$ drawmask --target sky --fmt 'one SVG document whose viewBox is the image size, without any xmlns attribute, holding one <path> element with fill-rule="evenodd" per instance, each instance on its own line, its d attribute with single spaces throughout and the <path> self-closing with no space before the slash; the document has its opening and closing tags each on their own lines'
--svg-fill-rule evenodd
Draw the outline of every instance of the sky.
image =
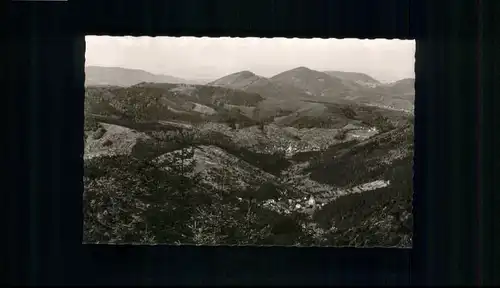
<svg viewBox="0 0 500 288">
<path fill-rule="evenodd" d="M 119 67 L 144 70 L 156 74 L 164 74 L 187 79 L 216 79 L 232 73 L 248 70 L 265 77 L 270 77 L 284 71 L 302 66 L 321 71 L 332 70 L 365 73 L 383 82 L 391 82 L 406 78 L 414 78 L 415 40 L 359 39 L 324 39 L 316 38 L 310 39 L 288 38 L 234 38 L 224 37 L 220 38 L 198 37 L 134 37 L 86 36 L 86 66 Z"/>
</svg>

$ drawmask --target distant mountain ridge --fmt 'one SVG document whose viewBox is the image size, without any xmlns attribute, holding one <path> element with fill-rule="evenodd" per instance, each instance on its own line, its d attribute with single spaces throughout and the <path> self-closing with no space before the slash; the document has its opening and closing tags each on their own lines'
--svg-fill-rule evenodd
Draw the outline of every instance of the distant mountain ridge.
<svg viewBox="0 0 500 288">
<path fill-rule="evenodd" d="M 269 114 L 275 113 L 276 107 L 289 111 L 298 109 L 304 105 L 304 101 L 331 101 L 335 102 L 350 101 L 409 111 L 413 109 L 414 94 L 414 79 L 407 78 L 388 84 L 383 83 L 364 73 L 336 71 L 318 71 L 302 66 L 282 72 L 269 78 L 264 77 L 247 70 L 230 74 L 210 82 L 197 80 L 189 80 L 167 75 L 158 75 L 143 70 L 114 67 L 107 67 L 89 66 L 85 68 L 86 74 L 86 86 L 109 86 L 128 87 L 142 83 L 160 83 L 200 85 L 212 86 L 240 90 L 261 95 L 265 99 L 256 111 L 264 118 Z"/>
<path fill-rule="evenodd" d="M 207 84 L 209 85 L 234 89 L 238 89 L 259 94 L 266 98 L 271 98 L 283 100 L 302 99 L 310 98 L 310 95 L 306 93 L 306 91 L 283 82 L 275 81 L 271 78 L 268 78 L 257 75 L 249 71 L 243 71 L 231 74 L 230 74 L 209 83 Z"/>
<path fill-rule="evenodd" d="M 140 69 L 132 69 L 116 67 L 86 66 L 85 71 L 86 76 L 85 83 L 86 86 L 115 86 L 128 87 L 143 82 L 164 83 L 181 84 L 179 83 L 192 84 L 201 84 L 196 80 L 189 80 L 167 75 L 154 74 Z"/>
<path fill-rule="evenodd" d="M 345 101 L 352 101 L 408 111 L 413 110 L 414 92 L 414 79 L 405 79 L 389 84 L 384 84 L 367 74 L 354 72 L 330 71 L 321 72 L 302 66 L 279 73 L 269 78 L 263 77 L 246 70 L 230 74 L 209 83 L 208 85 L 242 90 L 259 94 L 268 100 L 265 104 L 269 106 L 277 105 L 294 110 L 299 106 L 303 106 L 303 101 L 315 100 L 340 102 Z"/>
<path fill-rule="evenodd" d="M 249 71 L 243 71 L 230 74 L 211 82 L 207 85 L 241 90 L 250 93 L 257 93 L 267 100 L 263 101 L 259 107 L 258 112 L 264 118 L 274 114 L 277 107 L 281 110 L 293 111 L 304 105 L 303 100 L 311 99 L 312 95 L 303 90 L 292 85 L 275 81 L 271 79 L 257 75 Z"/>
</svg>

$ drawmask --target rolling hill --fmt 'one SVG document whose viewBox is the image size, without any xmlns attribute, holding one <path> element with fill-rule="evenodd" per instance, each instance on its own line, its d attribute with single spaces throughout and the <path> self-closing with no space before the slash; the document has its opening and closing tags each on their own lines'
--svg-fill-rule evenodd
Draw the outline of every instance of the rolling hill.
<svg viewBox="0 0 500 288">
<path fill-rule="evenodd" d="M 414 91 L 415 79 L 411 78 L 406 78 L 387 85 L 390 91 L 393 95 L 412 95 L 406 99 L 413 100 L 414 100 L 414 96 L 415 92 Z"/>
<path fill-rule="evenodd" d="M 278 74 L 270 78 L 274 82 L 283 84 L 293 86 L 304 91 L 310 95 L 313 95 L 317 97 L 323 97 L 333 99 L 338 98 L 342 98 L 342 95 L 351 91 L 355 88 L 350 86 L 350 83 L 347 83 L 341 79 L 336 77 L 333 77 L 325 73 L 317 71 L 304 67 L 298 67 Z"/>
<path fill-rule="evenodd" d="M 414 84 L 414 79 L 405 79 L 392 83 L 378 85 L 372 88 L 365 88 L 358 90 L 359 91 L 348 98 L 359 103 L 363 103 L 391 109 L 395 109 L 408 112 L 409 113 L 413 113 L 415 95 Z"/>
<path fill-rule="evenodd" d="M 359 73 L 331 71 L 323 72 L 316 71 L 305 67 L 299 67 L 294 69 L 283 72 L 269 79 L 275 82 L 284 83 L 297 87 L 318 98 L 324 98 L 321 101 L 339 102 L 344 101 L 352 101 L 356 103 L 362 103 L 375 106 L 405 111 L 410 113 L 413 109 L 414 93 L 414 80 L 410 79 L 404 79 L 391 84 L 383 84 L 369 76 L 365 74 Z"/>
<path fill-rule="evenodd" d="M 368 75 L 363 73 L 354 72 L 332 71 L 323 71 L 323 73 L 325 73 L 333 77 L 339 78 L 343 80 L 353 82 L 359 85 L 372 86 L 381 84 L 379 81 Z"/>
<path fill-rule="evenodd" d="M 279 111 L 293 111 L 303 106 L 303 100 L 312 98 L 312 96 L 305 91 L 291 85 L 274 81 L 271 79 L 259 76 L 249 71 L 242 71 L 228 75 L 209 83 L 208 85 L 242 90 L 248 92 L 257 93 L 266 99 L 258 108 L 257 114 L 258 114 L 260 118 L 269 118 Z"/>
</svg>

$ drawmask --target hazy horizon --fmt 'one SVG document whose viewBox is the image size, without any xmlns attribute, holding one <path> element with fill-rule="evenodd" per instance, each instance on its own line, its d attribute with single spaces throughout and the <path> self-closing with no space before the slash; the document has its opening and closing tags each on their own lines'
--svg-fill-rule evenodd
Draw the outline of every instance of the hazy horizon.
<svg viewBox="0 0 500 288">
<path fill-rule="evenodd" d="M 301 66 L 320 71 L 330 70 L 365 73 L 382 82 L 391 82 L 407 78 L 414 78 L 415 40 L 361 39 L 335 39 L 261 38 L 240 38 L 178 37 L 86 36 L 86 66 L 117 67 L 142 70 L 156 74 L 162 74 L 192 80 L 212 80 L 247 69 L 260 76 L 271 77 L 281 72 Z"/>
</svg>

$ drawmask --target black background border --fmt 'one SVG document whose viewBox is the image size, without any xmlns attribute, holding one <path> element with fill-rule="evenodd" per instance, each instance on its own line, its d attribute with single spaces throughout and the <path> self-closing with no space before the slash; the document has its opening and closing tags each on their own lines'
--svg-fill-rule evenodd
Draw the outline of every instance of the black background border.
<svg viewBox="0 0 500 288">
<path fill-rule="evenodd" d="M 493 238 L 486 235 L 493 223 L 485 215 L 492 211 L 492 165 L 490 153 L 494 144 L 486 132 L 493 123 L 493 99 L 486 98 L 488 85 L 494 82 L 494 63 L 483 59 L 494 51 L 493 31 L 482 29 L 485 23 L 496 22 L 482 12 L 494 9 L 491 2 L 473 1 L 335 1 L 262 0 L 246 1 L 116 1 L 70 1 L 66 2 L 10 2 L 6 73 L 9 86 L 7 159 L 10 166 L 6 174 L 10 186 L 7 204 L 7 272 L 11 284 L 184 284 L 307 285 L 372 284 L 480 284 L 493 282 L 492 263 L 483 251 L 492 249 Z M 133 246 L 113 247 L 81 244 L 82 224 L 81 203 L 83 163 L 81 157 L 83 150 L 82 134 L 84 82 L 84 35 L 115 35 L 226 36 L 417 39 L 416 66 L 415 177 L 415 232 L 413 249 L 380 249 L 251 247 Z"/>
</svg>

